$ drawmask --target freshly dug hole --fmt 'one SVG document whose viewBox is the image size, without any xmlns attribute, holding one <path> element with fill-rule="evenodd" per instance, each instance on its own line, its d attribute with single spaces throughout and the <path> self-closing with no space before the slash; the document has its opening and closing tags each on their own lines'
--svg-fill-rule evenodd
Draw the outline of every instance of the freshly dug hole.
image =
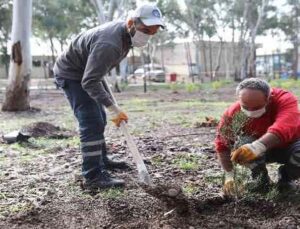
<svg viewBox="0 0 300 229">
<path fill-rule="evenodd" d="M 175 209 L 177 213 L 182 215 L 189 214 L 190 211 L 188 197 L 184 195 L 182 189 L 179 185 L 173 184 L 164 184 L 158 183 L 160 184 L 150 185 L 152 186 L 145 185 L 141 185 L 141 186 L 146 193 L 160 200 L 165 204 L 167 208 Z"/>
<path fill-rule="evenodd" d="M 207 198 L 203 199 L 189 198 L 184 194 L 182 189 L 179 185 L 175 184 L 164 184 L 161 183 L 150 186 L 146 185 L 140 185 L 146 193 L 158 199 L 164 203 L 168 209 L 175 209 L 177 214 L 186 216 L 188 215 L 192 215 L 196 213 L 200 213 L 222 205 L 232 201 L 232 199 L 221 195 L 217 195 Z"/>
</svg>

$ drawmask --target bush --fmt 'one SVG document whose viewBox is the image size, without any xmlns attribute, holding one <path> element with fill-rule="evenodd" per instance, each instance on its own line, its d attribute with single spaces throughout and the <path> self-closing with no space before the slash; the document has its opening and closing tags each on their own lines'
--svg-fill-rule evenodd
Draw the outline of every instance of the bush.
<svg viewBox="0 0 300 229">
<path fill-rule="evenodd" d="M 199 84 L 192 83 L 188 83 L 186 84 L 185 85 L 185 89 L 188 93 L 192 93 L 199 90 L 201 87 Z"/>
<path fill-rule="evenodd" d="M 217 89 L 221 88 L 227 84 L 228 84 L 228 82 L 224 80 L 219 80 L 221 81 L 215 81 L 211 83 L 213 89 L 217 90 Z"/>
<path fill-rule="evenodd" d="M 179 87 L 178 83 L 171 83 L 170 85 L 169 83 L 170 90 L 174 93 L 178 92 Z"/>
<path fill-rule="evenodd" d="M 290 79 L 286 80 L 281 79 L 277 80 L 273 80 L 269 83 L 272 87 L 276 87 L 281 88 L 288 90 L 292 88 L 295 88 L 300 87 L 300 82 L 298 80 Z"/>
</svg>

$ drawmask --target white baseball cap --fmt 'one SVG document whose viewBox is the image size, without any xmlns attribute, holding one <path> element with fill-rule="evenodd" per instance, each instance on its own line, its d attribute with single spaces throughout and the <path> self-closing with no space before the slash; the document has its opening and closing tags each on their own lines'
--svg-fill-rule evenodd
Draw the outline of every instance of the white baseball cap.
<svg viewBox="0 0 300 229">
<path fill-rule="evenodd" d="M 164 29 L 165 25 L 162 20 L 162 16 L 161 12 L 157 6 L 156 5 L 147 3 L 140 6 L 134 11 L 132 16 L 138 18 L 140 18 L 144 25 L 145 24 L 147 26 L 159 25 L 160 26 Z"/>
</svg>

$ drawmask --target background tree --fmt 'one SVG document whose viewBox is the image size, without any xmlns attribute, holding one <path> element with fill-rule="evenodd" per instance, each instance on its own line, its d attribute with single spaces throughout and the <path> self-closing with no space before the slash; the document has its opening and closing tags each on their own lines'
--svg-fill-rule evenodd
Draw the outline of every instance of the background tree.
<svg viewBox="0 0 300 229">
<path fill-rule="evenodd" d="M 228 11 L 228 18 L 231 18 L 230 28 L 232 29 L 232 46 L 237 52 L 241 52 L 240 58 L 238 58 L 238 54 L 233 55 L 233 59 L 240 59 L 240 64 L 235 65 L 236 70 L 235 71 L 236 79 L 243 79 L 247 77 L 254 77 L 256 72 L 256 44 L 255 44 L 257 35 L 263 35 L 267 31 L 275 27 L 274 20 L 276 21 L 276 16 L 274 13 L 277 8 L 271 5 L 271 1 L 265 0 L 255 0 L 237 1 L 233 1 L 229 0 L 227 4 L 231 7 Z M 239 35 L 238 43 L 238 47 L 234 46 L 236 33 L 237 31 Z"/>
<path fill-rule="evenodd" d="M 204 41 L 204 36 L 212 37 L 216 33 L 215 25 L 215 21 L 213 15 L 215 13 L 214 4 L 217 2 L 214 0 L 207 0 L 203 1 L 191 0 L 184 0 L 185 8 L 181 9 L 177 1 L 168 0 L 160 2 L 166 18 L 168 18 L 168 21 L 176 31 L 179 37 L 186 37 L 184 38 L 192 37 L 195 45 L 195 56 L 196 64 L 198 69 L 199 77 L 200 79 L 200 73 L 202 70 L 200 63 L 201 51 L 204 65 L 204 74 L 208 75 L 207 57 L 206 50 L 206 45 Z M 189 49 L 187 45 L 187 52 L 189 53 Z M 190 56 L 188 53 L 187 56 Z"/>
<path fill-rule="evenodd" d="M 8 85 L 6 89 L 6 93 L 4 102 L 2 108 L 3 111 L 17 111 L 26 110 L 30 108 L 29 97 L 29 89 L 28 84 L 30 77 L 31 67 L 32 57 L 31 59 L 30 40 L 31 33 L 32 11 L 32 0 L 14 0 L 13 3 L 12 39 L 11 57 L 9 73 L 9 80 Z"/>
<path fill-rule="evenodd" d="M 291 42 L 293 46 L 292 54 L 292 66 L 293 76 L 296 80 L 297 78 L 297 74 L 298 70 L 300 73 L 300 66 L 298 66 L 299 51 L 300 41 L 300 1 L 298 0 L 287 0 L 286 5 L 286 6 L 290 7 L 291 11 L 283 13 L 282 14 L 280 18 L 279 24 L 279 28 L 285 33 L 287 40 Z"/>
<path fill-rule="evenodd" d="M 79 33 L 82 29 L 86 29 L 95 26 L 96 11 L 90 6 L 89 2 L 81 0 L 55 0 L 51 1 L 45 0 L 35 0 L 34 3 L 34 34 L 38 37 L 45 41 L 49 41 L 51 49 L 52 55 L 52 61 L 54 64 L 56 53 L 55 44 L 55 40 L 59 42 L 61 51 L 65 48 L 64 47 L 70 39 L 73 36 Z"/>
<path fill-rule="evenodd" d="M 90 2 L 94 7 L 97 13 L 98 17 L 98 23 L 101 24 L 111 21 L 115 19 L 121 19 L 126 20 L 127 17 L 130 10 L 134 10 L 136 6 L 135 1 L 129 0 L 120 0 L 122 1 L 116 0 L 90 0 Z M 119 92 L 120 92 L 119 86 L 118 84 L 117 77 L 116 68 L 113 68 L 110 73 L 111 77 L 110 77 L 112 85 L 114 85 L 113 87 L 114 91 Z M 125 80 L 126 75 L 124 71 L 126 71 L 127 67 L 127 62 L 126 57 L 121 61 L 120 66 L 120 73 L 124 80 Z"/>
<path fill-rule="evenodd" d="M 7 42 L 9 39 L 10 34 L 11 30 L 12 18 L 12 1 L 2 0 L 0 2 L 0 50 L 1 58 L 0 62 L 4 64 L 5 68 L 6 76 L 8 76 L 9 58 L 9 56 L 7 52 Z"/>
</svg>

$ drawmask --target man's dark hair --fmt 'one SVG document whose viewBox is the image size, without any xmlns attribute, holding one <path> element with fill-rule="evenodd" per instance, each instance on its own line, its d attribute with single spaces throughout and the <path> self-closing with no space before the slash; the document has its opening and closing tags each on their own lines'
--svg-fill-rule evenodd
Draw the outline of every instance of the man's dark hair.
<svg viewBox="0 0 300 229">
<path fill-rule="evenodd" d="M 245 89 L 249 89 L 258 90 L 262 92 L 263 92 L 266 97 L 269 97 L 271 88 L 270 88 L 269 84 L 265 80 L 257 78 L 248 78 L 239 83 L 239 84 L 236 89 L 236 94 L 238 95 L 241 90 Z"/>
<path fill-rule="evenodd" d="M 132 18 L 133 21 L 135 26 L 142 25 L 144 25 L 141 19 L 136 17 Z"/>
</svg>

